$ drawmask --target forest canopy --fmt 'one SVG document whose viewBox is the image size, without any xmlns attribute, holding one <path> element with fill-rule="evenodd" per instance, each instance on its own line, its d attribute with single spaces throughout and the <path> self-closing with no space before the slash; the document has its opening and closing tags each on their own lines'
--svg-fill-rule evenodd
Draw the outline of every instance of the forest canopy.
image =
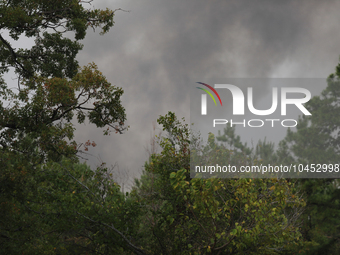
<svg viewBox="0 0 340 255">
<path fill-rule="evenodd" d="M 327 163 L 338 162 L 339 138 L 336 132 L 339 125 L 338 112 L 340 64 L 336 67 L 336 72 L 328 77 L 328 86 L 319 97 L 314 97 L 306 106 L 313 114 L 302 119 L 295 131 L 289 131 L 277 150 L 271 142 L 260 141 L 256 148 L 250 148 L 235 135 L 235 129 L 227 127 L 217 136 L 210 134 L 207 143 L 203 144 L 199 135 L 195 134 L 184 120 L 179 120 L 173 112 L 159 117 L 158 122 L 164 130 L 164 135 L 154 138 L 161 147 L 161 152 L 153 151 L 145 164 L 142 176 L 136 180 L 130 192 L 123 193 L 112 174 L 114 170 L 103 164 L 94 170 L 78 159 L 81 152 L 97 145 L 89 140 L 83 144 L 74 140 L 75 123 L 91 122 L 107 136 L 112 131 L 119 134 L 125 131 L 126 114 L 121 102 L 122 89 L 111 84 L 93 62 L 81 68 L 75 58 L 84 45 L 80 43 L 90 28 L 100 30 L 101 34 L 107 33 L 114 24 L 114 10 L 104 10 L 91 8 L 90 1 L 66 0 L 10 0 L 0 2 L 0 75 L 0 253 L 7 254 L 297 254 L 340 254 L 339 227 L 340 211 L 338 181 L 333 179 L 254 179 L 250 178 L 232 179 L 213 178 L 209 179 L 190 178 L 190 154 L 200 149 L 208 155 L 215 150 L 235 164 L 253 160 L 275 164 L 287 162 L 310 162 L 317 157 Z M 32 48 L 15 48 L 12 42 L 29 38 L 35 40 Z M 3 77 L 10 71 L 15 71 L 17 86 L 13 89 Z"/>
</svg>

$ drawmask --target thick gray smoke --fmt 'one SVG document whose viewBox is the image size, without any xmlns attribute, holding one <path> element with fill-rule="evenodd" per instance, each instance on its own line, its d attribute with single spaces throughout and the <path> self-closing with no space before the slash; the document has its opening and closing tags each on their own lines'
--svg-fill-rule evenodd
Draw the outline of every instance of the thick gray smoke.
<svg viewBox="0 0 340 255">
<path fill-rule="evenodd" d="M 340 53 L 339 11 L 340 1 L 281 1 L 277 0 L 247 1 L 216 1 L 196 0 L 180 1 L 139 0 L 109 1 L 93 1 L 94 8 L 121 8 L 130 12 L 117 11 L 115 18 L 116 23 L 110 33 L 102 37 L 89 31 L 88 36 L 83 42 L 85 46 L 79 58 L 82 65 L 94 61 L 107 77 L 110 82 L 125 89 L 123 104 L 126 108 L 128 123 L 131 128 L 123 135 L 102 136 L 102 132 L 91 126 L 79 126 L 77 132 L 77 141 L 94 140 L 99 146 L 89 151 L 95 156 L 100 156 L 102 160 L 110 164 L 118 163 L 121 169 L 128 169 L 131 177 L 138 176 L 147 157 L 145 150 L 152 131 L 152 122 L 169 111 L 173 111 L 180 117 L 189 118 L 189 91 L 197 86 L 195 82 L 199 81 L 211 84 L 223 83 L 226 78 L 248 77 L 327 77 L 334 69 Z M 95 157 L 90 157 L 91 164 L 99 163 Z"/>
</svg>

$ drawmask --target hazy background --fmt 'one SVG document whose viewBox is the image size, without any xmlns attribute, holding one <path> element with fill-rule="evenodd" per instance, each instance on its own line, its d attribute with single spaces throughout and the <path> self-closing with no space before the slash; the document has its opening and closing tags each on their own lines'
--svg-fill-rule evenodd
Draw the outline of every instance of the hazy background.
<svg viewBox="0 0 340 255">
<path fill-rule="evenodd" d="M 127 171 L 130 178 L 139 176 L 147 156 L 146 150 L 152 133 L 152 123 L 161 115 L 173 110 L 179 117 L 190 118 L 189 101 L 190 91 L 196 88 L 196 81 L 205 82 L 213 86 L 217 82 L 221 83 L 228 78 L 265 78 L 269 77 L 326 78 L 334 69 L 338 62 L 340 51 L 339 15 L 340 1 L 293 1 L 285 0 L 252 1 L 174 0 L 170 1 L 152 0 L 96 0 L 91 4 L 96 8 L 124 9 L 130 12 L 117 11 L 115 17 L 115 25 L 106 36 L 99 36 L 97 31 L 89 30 L 87 37 L 82 42 L 85 46 L 78 58 L 82 65 L 94 61 L 111 83 L 124 89 L 122 103 L 125 108 L 130 129 L 122 135 L 103 136 L 102 131 L 90 125 L 77 126 L 76 137 L 77 142 L 93 141 L 97 142 L 97 147 L 89 149 L 89 161 L 93 166 L 100 163 L 99 157 L 109 165 L 117 163 L 121 172 Z M 124 176 L 123 181 L 128 189 L 129 183 Z"/>
</svg>

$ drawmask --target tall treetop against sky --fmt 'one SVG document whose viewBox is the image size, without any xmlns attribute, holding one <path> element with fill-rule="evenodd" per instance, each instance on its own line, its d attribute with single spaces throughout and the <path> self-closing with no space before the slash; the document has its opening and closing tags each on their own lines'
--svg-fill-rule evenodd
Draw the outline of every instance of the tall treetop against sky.
<svg viewBox="0 0 340 255">
<path fill-rule="evenodd" d="M 148 0 L 141 2 L 129 0 L 117 1 L 96 0 L 84 5 L 90 8 L 103 9 L 109 8 L 113 10 L 121 8 L 130 12 L 115 12 L 114 20 L 115 24 L 104 37 L 97 36 L 100 29 L 93 33 L 88 33 L 86 38 L 79 42 L 85 45 L 76 58 L 82 66 L 94 61 L 110 83 L 124 89 L 122 100 L 130 127 L 128 135 L 104 137 L 90 125 L 77 127 L 76 139 L 82 141 L 87 141 L 90 136 L 99 146 L 90 151 L 94 156 L 89 158 L 92 165 L 99 164 L 98 157 L 109 164 L 119 163 L 121 169 L 128 169 L 132 175 L 138 176 L 148 153 L 139 153 L 146 145 L 150 137 L 153 121 L 170 110 L 189 119 L 189 97 L 190 89 L 195 89 L 195 82 L 199 81 L 211 84 L 222 83 L 229 77 L 327 77 L 338 63 L 340 36 L 337 32 L 340 19 L 337 11 L 340 6 L 339 1 L 284 1 L 231 1 L 166 1 Z M 15 84 L 15 74 L 6 77 L 6 81 Z M 89 26 L 88 31 L 93 31 Z"/>
</svg>

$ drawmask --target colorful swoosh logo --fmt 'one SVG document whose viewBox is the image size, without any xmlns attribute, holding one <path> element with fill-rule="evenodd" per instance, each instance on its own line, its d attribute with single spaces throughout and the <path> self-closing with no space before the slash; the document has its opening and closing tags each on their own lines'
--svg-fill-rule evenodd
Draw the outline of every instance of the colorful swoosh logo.
<svg viewBox="0 0 340 255">
<path fill-rule="evenodd" d="M 207 87 L 215 93 L 215 94 L 218 98 L 220 102 L 221 106 L 222 106 L 222 102 L 220 97 L 216 90 L 211 86 L 207 84 L 199 82 L 196 83 L 203 85 Z M 211 92 L 206 89 L 199 87 L 197 87 L 197 88 L 202 90 L 206 92 L 206 93 L 210 95 L 213 100 L 215 104 L 216 105 L 217 105 L 216 101 L 212 94 L 211 93 Z"/>
</svg>

